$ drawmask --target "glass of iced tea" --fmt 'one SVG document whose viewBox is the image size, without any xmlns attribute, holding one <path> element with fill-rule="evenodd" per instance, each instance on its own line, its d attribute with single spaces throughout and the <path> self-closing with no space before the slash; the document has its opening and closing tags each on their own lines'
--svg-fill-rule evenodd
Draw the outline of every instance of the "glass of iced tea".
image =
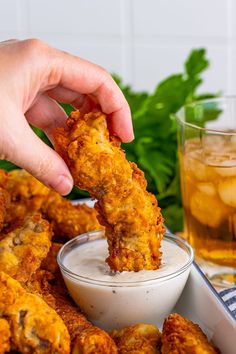
<svg viewBox="0 0 236 354">
<path fill-rule="evenodd" d="M 218 286 L 231 286 L 236 284 L 236 97 L 224 97 L 215 99 L 203 100 L 188 104 L 177 113 L 178 131 L 178 149 L 180 165 L 182 198 L 184 210 L 184 232 L 189 242 L 195 250 L 196 260 L 213 283 Z"/>
</svg>

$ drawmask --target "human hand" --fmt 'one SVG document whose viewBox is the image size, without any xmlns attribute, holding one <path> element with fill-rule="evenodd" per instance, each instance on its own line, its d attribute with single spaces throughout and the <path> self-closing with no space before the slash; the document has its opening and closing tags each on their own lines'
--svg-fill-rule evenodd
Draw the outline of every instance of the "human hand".
<svg viewBox="0 0 236 354">
<path fill-rule="evenodd" d="M 67 103 L 85 112 L 90 110 L 96 105 L 100 105 L 102 111 L 107 114 L 110 120 L 110 126 L 114 134 L 118 135 L 123 142 L 130 142 L 133 138 L 133 132 L 129 106 L 120 90 L 112 78 L 103 68 L 77 57 L 53 48 L 37 39 L 31 39 L 22 41 L 12 40 L 0 43 L 0 94 L 1 106 L 0 127 L 1 131 L 0 146 L 0 159 L 6 159 L 27 170 L 46 185 L 53 188 L 62 194 L 68 194 L 73 186 L 73 180 L 65 163 L 59 155 L 36 136 L 30 127 L 29 123 L 43 130 L 51 140 L 54 128 L 65 125 L 66 114 L 56 101 Z"/>
</svg>

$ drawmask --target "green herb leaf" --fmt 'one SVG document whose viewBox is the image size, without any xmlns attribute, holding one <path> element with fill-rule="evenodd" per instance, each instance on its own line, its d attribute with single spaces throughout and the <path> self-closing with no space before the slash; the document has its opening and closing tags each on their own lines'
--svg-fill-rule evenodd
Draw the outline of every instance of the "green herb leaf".
<svg viewBox="0 0 236 354">
<path fill-rule="evenodd" d="M 203 49 L 196 49 L 191 52 L 185 63 L 185 68 L 186 72 L 189 77 L 194 77 L 201 73 L 209 66 L 209 62 L 206 58 L 206 50 L 202 48 Z"/>
</svg>

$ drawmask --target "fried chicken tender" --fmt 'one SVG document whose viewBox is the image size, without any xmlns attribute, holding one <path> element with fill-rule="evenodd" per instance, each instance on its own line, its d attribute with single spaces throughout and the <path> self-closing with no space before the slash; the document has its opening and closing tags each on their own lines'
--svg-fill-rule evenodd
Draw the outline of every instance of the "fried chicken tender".
<svg viewBox="0 0 236 354">
<path fill-rule="evenodd" d="M 107 262 L 113 271 L 138 271 L 144 269 L 157 269 L 160 265 L 161 254 L 160 249 L 160 243 L 164 233 L 163 220 L 155 196 L 146 191 L 147 183 L 143 174 L 134 163 L 128 162 L 117 138 L 110 136 L 107 126 L 106 114 L 99 112 L 81 115 L 79 111 L 73 111 L 67 121 L 68 129 L 60 128 L 56 129 L 54 134 L 56 151 L 60 154 L 67 164 L 78 187 L 88 191 L 94 199 L 99 199 L 95 207 L 99 214 L 99 222 L 105 226 L 109 249 L 109 254 Z"/>
<path fill-rule="evenodd" d="M 24 199 L 33 200 L 35 204 L 35 210 L 39 210 L 43 201 L 44 201 L 45 197 L 50 193 L 50 189 L 43 184 L 31 175 L 26 171 L 22 169 L 16 169 L 8 172 L 8 178 L 7 189 L 11 195 L 12 201 L 18 201 Z M 37 200 L 35 201 L 34 197 L 37 197 Z"/>
<path fill-rule="evenodd" d="M 41 269 L 45 270 L 53 274 L 55 274 L 59 272 L 59 267 L 57 261 L 57 255 L 60 249 L 63 245 L 64 244 L 53 242 L 52 241 L 51 247 L 45 259 L 44 258 L 41 265 Z"/>
<path fill-rule="evenodd" d="M 18 169 L 8 172 L 8 177 L 7 181 L 6 188 L 11 197 L 11 202 L 7 210 L 7 216 L 5 221 L 6 225 L 5 228 L 5 232 L 9 232 L 21 223 L 21 222 L 27 215 L 35 212 L 39 212 L 42 205 L 45 199 L 50 192 L 50 189 L 45 186 L 35 178 L 28 173 L 27 171 Z"/>
<path fill-rule="evenodd" d="M 3 272 L 0 272 L 0 316 L 6 318 L 10 326 L 11 334 L 11 349 L 18 351 L 21 353 L 50 354 L 55 353 L 66 354 L 70 353 L 70 338 L 67 329 L 62 320 L 53 309 L 48 306 L 43 300 L 42 298 L 34 294 L 29 293 L 21 286 L 19 282 L 10 277 Z"/>
<path fill-rule="evenodd" d="M 111 335 L 117 345 L 119 354 L 158 354 L 162 352 L 160 352 L 161 344 L 161 334 L 156 326 L 151 324 L 137 324 L 118 330 L 114 330 Z"/>
<path fill-rule="evenodd" d="M 0 242 L 0 271 L 3 271 L 17 280 L 21 282 L 26 282 L 39 267 L 42 261 L 46 256 L 50 248 L 52 235 L 51 228 L 48 222 L 42 218 L 40 214 L 35 214 L 31 216 L 27 216 L 21 227 L 15 229 L 6 235 Z"/>
<path fill-rule="evenodd" d="M 211 344 L 208 341 L 207 337 L 202 331 L 200 327 L 189 320 L 175 313 L 170 315 L 164 322 L 163 328 L 162 339 L 162 354 L 214 354 L 221 352 Z"/>
<path fill-rule="evenodd" d="M 42 212 L 45 218 L 51 223 L 55 237 L 56 238 L 72 238 L 85 232 L 97 230 L 102 228 L 97 219 L 97 213 L 94 208 L 90 208 L 86 205 L 73 205 L 70 201 L 63 197 L 58 193 L 45 186 L 25 170 L 14 170 L 8 173 L 8 179 L 7 188 L 12 197 L 12 201 L 8 209 L 8 216 L 7 221 L 10 225 L 23 218 L 29 213 L 36 212 Z"/>
<path fill-rule="evenodd" d="M 75 338 L 75 341 L 72 350 L 72 354 L 116 354 L 119 352 L 118 351 L 114 343 L 107 333 L 101 330 L 100 328 L 92 326 L 83 330 L 80 335 Z"/>
<path fill-rule="evenodd" d="M 80 234 L 90 231 L 99 230 L 103 228 L 99 223 L 97 217 L 97 213 L 95 209 L 91 208 L 84 204 L 73 205 L 68 199 L 62 198 L 59 194 L 55 192 L 51 192 L 46 203 L 42 207 L 42 211 L 48 221 L 49 220 L 51 222 L 55 236 L 59 238 L 64 237 L 70 239 Z"/>
<path fill-rule="evenodd" d="M 1 231 L 3 227 L 6 220 L 7 213 L 7 209 L 10 203 L 10 196 L 6 189 L 7 179 L 8 177 L 6 171 L 0 169 L 0 231 Z"/>
<path fill-rule="evenodd" d="M 63 320 L 69 332 L 71 339 L 72 353 L 85 354 L 117 354 L 117 349 L 115 344 L 111 337 L 103 330 L 92 325 L 80 311 L 78 308 L 67 295 L 64 283 L 60 283 L 52 286 L 48 281 L 52 279 L 52 275 L 46 271 L 39 270 L 27 285 L 29 290 L 40 295 L 48 305 L 54 309 Z"/>
<path fill-rule="evenodd" d="M 10 351 L 10 337 L 11 333 L 10 332 L 10 328 L 8 322 L 4 319 L 0 318 L 0 354 L 3 354 Z"/>
</svg>

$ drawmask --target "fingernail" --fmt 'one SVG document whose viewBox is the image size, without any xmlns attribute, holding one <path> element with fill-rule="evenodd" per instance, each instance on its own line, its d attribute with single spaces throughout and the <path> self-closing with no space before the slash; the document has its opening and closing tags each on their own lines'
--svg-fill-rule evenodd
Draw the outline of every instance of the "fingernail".
<svg viewBox="0 0 236 354">
<path fill-rule="evenodd" d="M 51 187 L 61 194 L 62 195 L 66 195 L 70 193 L 70 192 L 73 187 L 73 180 L 69 177 L 64 175 L 60 175 L 55 182 L 56 183 L 51 184 Z"/>
</svg>

